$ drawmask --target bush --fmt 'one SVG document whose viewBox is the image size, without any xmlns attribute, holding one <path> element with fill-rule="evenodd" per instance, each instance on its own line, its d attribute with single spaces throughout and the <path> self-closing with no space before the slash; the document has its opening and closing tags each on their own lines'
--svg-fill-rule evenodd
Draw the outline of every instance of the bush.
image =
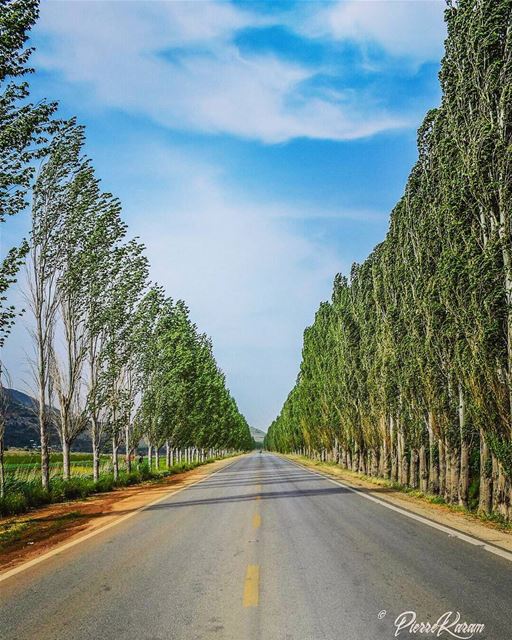
<svg viewBox="0 0 512 640">
<path fill-rule="evenodd" d="M 21 492 L 17 492 L 10 494 L 6 495 L 3 499 L 0 499 L 0 513 L 2 516 L 7 515 L 14 515 L 22 513 L 28 510 L 29 506 L 26 496 Z"/>
<path fill-rule="evenodd" d="M 151 478 L 152 477 L 152 473 L 150 472 L 149 467 L 147 463 L 143 463 L 145 464 L 140 465 L 138 471 L 139 476 L 141 480 L 147 480 Z"/>
<path fill-rule="evenodd" d="M 60 478 L 51 479 L 50 487 L 51 501 L 54 502 L 58 502 L 86 497 L 95 491 L 95 484 L 92 479 L 88 478 L 77 477 L 67 480 L 67 481 Z"/>
<path fill-rule="evenodd" d="M 27 483 L 27 487 L 23 491 L 30 507 L 36 507 L 41 506 L 47 504 L 51 501 L 51 496 L 50 492 L 44 489 L 39 482 L 34 481 L 30 483 Z"/>
<path fill-rule="evenodd" d="M 98 480 L 95 485 L 95 492 L 107 492 L 111 491 L 114 487 L 114 481 L 113 476 L 109 475 L 107 476 L 101 476 Z"/>
<path fill-rule="evenodd" d="M 142 475 L 137 471 L 132 471 L 132 472 L 126 475 L 126 486 L 127 486 L 139 483 L 142 481 Z"/>
<path fill-rule="evenodd" d="M 72 478 L 65 483 L 65 494 L 67 499 L 71 499 L 84 498 L 93 493 L 95 488 L 95 484 L 93 480 L 88 478 Z"/>
</svg>

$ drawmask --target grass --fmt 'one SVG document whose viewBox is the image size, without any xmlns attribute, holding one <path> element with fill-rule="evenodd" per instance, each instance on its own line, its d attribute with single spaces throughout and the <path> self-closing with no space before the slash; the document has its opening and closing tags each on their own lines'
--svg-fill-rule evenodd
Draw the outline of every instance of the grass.
<svg viewBox="0 0 512 640">
<path fill-rule="evenodd" d="M 457 512 L 486 523 L 491 523 L 499 529 L 508 532 L 512 531 L 512 522 L 508 521 L 500 514 L 480 514 L 474 509 L 452 504 L 446 502 L 442 496 L 428 493 L 379 477 L 368 476 L 361 473 L 348 470 L 333 462 L 323 462 L 315 460 L 311 460 L 307 457 L 287 454 L 287 456 L 300 461 L 308 466 L 335 468 L 341 472 L 339 475 L 345 475 L 351 477 L 358 478 L 370 483 L 397 491 L 430 503 L 430 504 L 441 505 L 453 512 Z"/>
<path fill-rule="evenodd" d="M 45 538 L 49 535 L 66 528 L 78 520 L 87 516 L 85 516 L 76 510 L 62 515 L 54 516 L 50 518 L 32 518 L 24 520 L 10 520 L 0 525 L 0 552 L 10 551 Z"/>
<path fill-rule="evenodd" d="M 49 490 L 45 491 L 41 486 L 40 475 L 36 470 L 27 470 L 22 469 L 7 475 L 6 484 L 6 494 L 4 498 L 0 498 L 0 516 L 18 515 L 43 505 L 71 500 L 83 499 L 95 493 L 106 492 L 119 488 L 147 482 L 157 482 L 171 475 L 194 469 L 202 464 L 213 462 L 216 458 L 211 458 L 203 462 L 179 463 L 167 468 L 156 470 L 150 470 L 147 464 L 143 464 L 129 473 L 125 471 L 120 471 L 118 479 L 114 481 L 114 477 L 110 469 L 110 463 L 104 464 L 97 482 L 93 480 L 90 468 L 84 467 L 84 472 L 80 474 L 75 473 L 69 480 L 64 480 L 56 474 L 51 476 Z"/>
<path fill-rule="evenodd" d="M 22 469 L 38 469 L 40 465 L 40 456 L 39 452 L 13 451 L 7 451 L 4 455 L 4 460 L 5 468 L 8 473 Z M 90 467 L 93 460 L 92 453 L 71 452 L 71 466 Z M 62 468 L 62 453 L 50 453 L 50 466 L 55 467 Z M 109 455 L 102 455 L 102 459 L 108 459 Z"/>
</svg>

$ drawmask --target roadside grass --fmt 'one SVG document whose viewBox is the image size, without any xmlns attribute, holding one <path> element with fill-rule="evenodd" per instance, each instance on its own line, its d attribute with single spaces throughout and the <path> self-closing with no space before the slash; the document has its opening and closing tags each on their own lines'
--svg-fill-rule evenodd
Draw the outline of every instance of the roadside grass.
<svg viewBox="0 0 512 640">
<path fill-rule="evenodd" d="M 142 464 L 129 473 L 121 470 L 116 481 L 108 463 L 103 465 L 98 481 L 94 482 L 90 468 L 83 467 L 83 473 L 74 475 L 68 480 L 64 480 L 52 471 L 49 490 L 45 492 L 40 483 L 40 475 L 35 469 L 29 470 L 22 470 L 8 475 L 6 481 L 6 494 L 4 498 L 0 498 L 0 516 L 19 515 L 33 509 L 49 504 L 82 499 L 94 494 L 112 491 L 118 488 L 149 482 L 158 482 L 171 475 L 184 472 L 214 461 L 220 458 L 209 458 L 202 462 L 183 462 L 157 470 L 150 470 L 147 464 Z"/>
<path fill-rule="evenodd" d="M 460 513 L 474 519 L 493 526 L 503 531 L 512 532 L 512 522 L 506 520 L 499 514 L 480 514 L 474 509 L 469 509 L 459 505 L 450 504 L 441 496 L 420 491 L 383 478 L 368 476 L 364 474 L 345 469 L 334 462 L 323 462 L 315 460 L 311 460 L 307 457 L 291 454 L 283 454 L 288 458 L 299 461 L 306 466 L 319 468 L 328 471 L 333 475 L 347 478 L 360 479 L 372 484 L 394 490 L 408 495 L 431 504 L 442 506 L 450 511 Z"/>
<path fill-rule="evenodd" d="M 24 520 L 18 520 L 14 519 L 6 521 L 0 524 L 0 553 L 13 550 L 30 545 L 55 533 L 64 530 L 79 520 L 87 516 L 77 511 L 73 511 L 65 514 L 56 516 L 49 518 L 31 518 Z"/>
</svg>

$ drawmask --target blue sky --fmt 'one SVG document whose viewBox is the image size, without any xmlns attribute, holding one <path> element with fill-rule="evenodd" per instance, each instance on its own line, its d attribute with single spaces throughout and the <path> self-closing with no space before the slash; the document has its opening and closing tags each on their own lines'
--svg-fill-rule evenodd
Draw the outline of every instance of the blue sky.
<svg viewBox="0 0 512 640">
<path fill-rule="evenodd" d="M 87 148 L 106 189 L 120 196 L 131 232 L 146 243 L 153 278 L 165 286 L 170 296 L 185 298 L 199 327 L 213 337 L 216 356 L 241 409 L 252 425 L 267 429 L 293 384 L 299 366 L 303 328 L 311 322 L 319 302 L 328 297 L 335 272 L 348 272 L 353 261 L 361 261 L 385 235 L 390 210 L 400 196 L 416 154 L 416 130 L 427 109 L 437 105 L 440 98 L 437 76 L 445 35 L 442 0 L 346 0 L 331 2 L 178 2 L 126 0 L 44 0 L 39 23 L 33 33 L 35 75 L 31 79 L 33 96 L 59 99 L 62 116 L 76 115 L 87 127 Z M 27 321 L 21 321 L 6 349 L 5 359 L 16 386 L 29 387 L 25 350 Z M 7 242 L 25 232 L 28 220 L 21 215 L 7 230 Z"/>
</svg>

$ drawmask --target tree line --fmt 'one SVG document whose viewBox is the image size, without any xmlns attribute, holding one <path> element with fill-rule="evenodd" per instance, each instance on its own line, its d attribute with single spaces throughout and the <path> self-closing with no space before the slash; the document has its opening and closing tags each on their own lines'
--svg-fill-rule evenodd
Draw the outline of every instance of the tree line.
<svg viewBox="0 0 512 640">
<path fill-rule="evenodd" d="M 440 106 L 428 112 L 418 132 L 418 160 L 411 172 L 402 198 L 393 210 L 387 236 L 362 264 L 354 264 L 349 278 L 337 274 L 331 300 L 321 304 L 312 326 L 306 329 L 299 376 L 280 413 L 269 429 L 266 446 L 271 449 L 333 459 L 347 468 L 442 496 L 446 501 L 512 520 L 512 103 L 512 0 L 449 0 L 445 13 L 448 32 L 440 74 L 442 97 Z"/>
<path fill-rule="evenodd" d="M 106 439 L 110 442 L 114 477 L 119 475 L 119 453 L 123 448 L 127 470 L 141 437 L 149 444 L 149 466 L 164 444 L 167 448 L 167 463 L 171 464 L 175 449 L 194 449 L 196 456 L 205 456 L 204 450 L 244 450 L 253 446 L 247 422 L 240 413 L 214 357 L 210 339 L 194 326 L 185 302 L 170 299 L 161 287 L 149 281 L 149 265 L 141 241 L 129 237 L 118 198 L 102 190 L 91 159 L 84 154 L 85 130 L 75 120 L 57 120 L 57 102 L 43 101 L 33 105 L 25 76 L 33 70 L 27 65 L 32 49 L 27 46 L 28 32 L 38 18 L 39 0 L 0 0 L 0 223 L 28 209 L 32 218 L 29 238 L 5 253 L 0 268 L 0 348 L 4 345 L 20 311 L 7 302 L 7 291 L 17 278 L 21 265 L 26 264 L 26 293 L 34 357 L 31 362 L 37 394 L 42 486 L 48 489 L 50 478 L 48 435 L 56 428 L 62 445 L 64 478 L 70 478 L 70 449 L 77 436 L 88 429 L 92 441 L 94 478 L 98 479 L 100 451 Z M 4 409 L 0 416 L 0 471 L 3 467 Z M 0 365 L 0 384 L 6 376 Z"/>
</svg>

